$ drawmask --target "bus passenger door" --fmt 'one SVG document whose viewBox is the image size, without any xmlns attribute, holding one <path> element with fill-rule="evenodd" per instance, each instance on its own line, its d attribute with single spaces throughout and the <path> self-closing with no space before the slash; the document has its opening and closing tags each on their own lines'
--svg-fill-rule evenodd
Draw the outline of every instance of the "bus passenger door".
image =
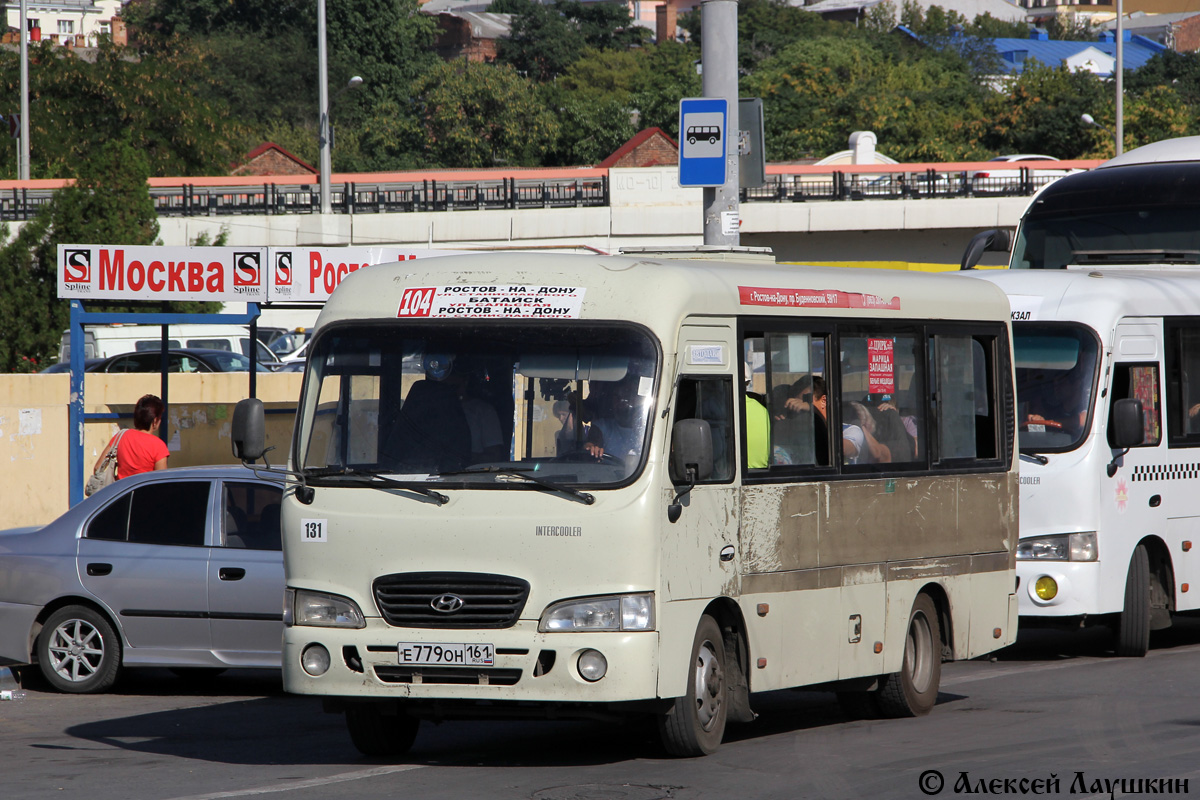
<svg viewBox="0 0 1200 800">
<path fill-rule="evenodd" d="M 679 498 L 683 510 L 677 522 L 664 524 L 662 546 L 662 581 L 666 600 L 706 599 L 723 595 L 737 597 L 740 592 L 737 547 L 738 535 L 734 401 L 733 372 L 737 365 L 731 324 L 684 325 L 681 333 L 677 362 L 678 383 L 673 394 L 671 425 L 685 419 L 700 419 L 708 422 L 713 439 L 713 473 Z M 665 488 L 664 509 L 687 486 L 676 475 Z"/>
</svg>

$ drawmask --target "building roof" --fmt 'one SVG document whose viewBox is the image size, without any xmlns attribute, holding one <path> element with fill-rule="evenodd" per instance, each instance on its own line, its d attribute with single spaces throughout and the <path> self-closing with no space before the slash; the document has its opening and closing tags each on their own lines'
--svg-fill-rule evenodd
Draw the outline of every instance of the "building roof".
<svg viewBox="0 0 1200 800">
<path fill-rule="evenodd" d="M 956 11 L 969 21 L 985 13 L 998 20 L 1017 22 L 1026 20 L 1029 11 L 1006 0 L 916 0 L 917 4 L 926 10 L 934 4 L 948 11 Z M 872 7 L 889 0 L 820 0 L 810 5 L 804 5 L 803 0 L 788 0 L 789 5 L 808 11 L 824 15 L 857 10 L 863 12 Z"/>
<path fill-rule="evenodd" d="M 1101 34 L 1102 41 L 1064 41 L 1035 38 L 997 38 L 991 40 L 1002 60 L 1004 72 L 1015 74 L 1023 72 L 1025 61 L 1033 59 L 1044 65 L 1054 67 L 1065 64 L 1078 68 L 1085 68 L 1104 77 L 1113 73 L 1116 54 L 1116 44 L 1111 33 Z M 1123 65 L 1125 69 L 1137 69 L 1144 65 L 1152 56 L 1166 49 L 1163 45 L 1138 35 L 1126 34 L 1123 50 Z"/>
<path fill-rule="evenodd" d="M 496 39 L 508 37 L 511 33 L 512 15 L 506 14 L 479 12 L 457 9 L 435 12 L 467 21 L 471 28 L 471 35 L 476 39 Z M 429 10 L 427 5 L 423 10 Z"/>
</svg>

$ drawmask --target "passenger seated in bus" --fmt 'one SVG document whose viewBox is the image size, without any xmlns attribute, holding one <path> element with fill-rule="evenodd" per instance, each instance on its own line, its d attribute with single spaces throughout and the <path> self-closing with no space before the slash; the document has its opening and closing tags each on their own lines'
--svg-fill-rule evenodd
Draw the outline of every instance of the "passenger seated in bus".
<svg viewBox="0 0 1200 800">
<path fill-rule="evenodd" d="M 495 408 L 484 398 L 481 383 L 483 379 L 483 374 L 463 369 L 453 371 L 447 379 L 457 390 L 458 398 L 467 421 L 471 441 L 470 450 L 470 459 L 472 463 L 483 461 L 497 461 L 505 458 L 503 436 L 498 415 Z"/>
<path fill-rule="evenodd" d="M 878 429 L 874 418 L 871 412 L 864 404 L 854 401 L 845 401 L 842 406 L 843 426 L 843 438 L 847 437 L 845 429 L 847 420 L 852 427 L 857 427 L 862 433 L 863 445 L 857 447 L 858 453 L 857 459 L 848 463 L 868 464 L 875 463 L 889 463 L 893 460 L 889 447 L 878 440 L 875 435 Z"/>
<path fill-rule="evenodd" d="M 1041 391 L 1029 398 L 1027 415 L 1021 421 L 1023 427 L 1030 425 L 1043 425 L 1049 428 L 1058 428 L 1076 436 L 1082 432 L 1087 418 L 1090 399 L 1090 387 L 1086 384 L 1089 377 L 1078 362 L 1074 367 L 1053 378 L 1040 386 Z"/>
<path fill-rule="evenodd" d="M 794 384 L 785 384 L 773 387 L 771 394 L 771 412 L 772 462 L 776 464 L 815 464 L 814 440 L 815 436 L 815 425 L 811 401 L 811 379 L 806 376 Z M 806 378 L 808 402 L 788 403 L 803 390 L 798 388 Z"/>
<path fill-rule="evenodd" d="M 425 354 L 423 361 L 425 378 L 414 383 L 404 400 L 390 435 L 380 450 L 385 462 L 400 470 L 424 470 L 445 472 L 461 469 L 467 465 L 471 451 L 471 436 L 469 424 L 460 402 L 458 390 L 453 381 L 446 381 L 454 369 L 454 355 L 440 354 Z"/>
<path fill-rule="evenodd" d="M 915 457 L 914 440 L 907 429 L 896 406 L 891 402 L 892 398 L 890 393 L 869 395 L 864 405 L 869 412 L 874 423 L 873 436 L 888 450 L 890 462 L 912 461 Z"/>
<path fill-rule="evenodd" d="M 631 466 L 639 461 L 645 428 L 644 398 L 638 395 L 642 377 L 630 370 L 620 381 L 591 381 L 588 397 L 582 402 L 580 415 L 582 420 L 590 425 L 583 449 L 595 459 L 600 460 L 606 455 L 623 460 Z"/>
<path fill-rule="evenodd" d="M 828 465 L 828 423 L 827 410 L 828 400 L 824 378 L 820 376 L 813 376 L 811 380 L 811 402 L 814 413 L 815 433 L 815 447 L 818 463 L 822 465 Z M 860 451 L 864 446 L 864 440 L 861 429 L 857 426 L 843 423 L 842 440 L 843 460 L 847 463 L 856 463 Z M 802 390 L 797 399 L 805 401 L 810 393 Z"/>
</svg>

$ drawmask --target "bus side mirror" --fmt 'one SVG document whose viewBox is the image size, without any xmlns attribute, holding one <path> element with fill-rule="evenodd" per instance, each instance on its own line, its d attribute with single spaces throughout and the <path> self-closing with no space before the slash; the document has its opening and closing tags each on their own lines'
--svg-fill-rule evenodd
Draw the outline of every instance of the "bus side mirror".
<svg viewBox="0 0 1200 800">
<path fill-rule="evenodd" d="M 712 476 L 714 464 L 711 428 L 707 420 L 695 419 L 686 419 L 676 422 L 673 428 L 670 465 L 670 474 L 672 482 L 676 484 L 693 484 L 697 481 L 706 480 Z"/>
<path fill-rule="evenodd" d="M 1113 409 L 1112 426 L 1112 446 L 1117 449 L 1127 449 L 1141 444 L 1144 439 L 1144 414 L 1141 401 L 1133 398 L 1123 398 L 1115 401 Z"/>
<path fill-rule="evenodd" d="M 965 270 L 974 269 L 984 252 L 1008 252 L 1010 247 L 1010 235 L 1006 229 L 993 229 L 976 234 L 970 241 L 964 253 L 960 269 Z"/>
<path fill-rule="evenodd" d="M 1144 413 L 1141 401 L 1133 398 L 1123 398 L 1115 401 L 1112 408 L 1111 431 L 1111 446 L 1119 452 L 1114 455 L 1106 470 L 1108 477 L 1113 477 L 1117 470 L 1117 460 L 1132 447 L 1139 445 L 1144 441 Z"/>
<path fill-rule="evenodd" d="M 262 457 L 265 451 L 265 413 L 262 401 L 256 398 L 242 399 L 236 404 L 232 418 L 231 431 L 233 454 L 238 460 L 253 462 Z"/>
<path fill-rule="evenodd" d="M 675 423 L 672 433 L 671 450 L 669 469 L 671 479 L 674 484 L 684 484 L 685 488 L 678 492 L 667 510 L 668 521 L 675 524 L 682 514 L 682 506 L 680 501 L 684 495 L 688 494 L 699 480 L 707 480 L 712 474 L 714 465 L 711 426 L 707 421 L 693 418 L 681 420 Z"/>
</svg>

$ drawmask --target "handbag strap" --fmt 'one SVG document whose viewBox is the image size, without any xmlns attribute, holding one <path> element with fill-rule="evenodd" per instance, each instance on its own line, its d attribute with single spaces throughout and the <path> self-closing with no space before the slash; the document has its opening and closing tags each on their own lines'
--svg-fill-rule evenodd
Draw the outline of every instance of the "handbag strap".
<svg viewBox="0 0 1200 800">
<path fill-rule="evenodd" d="M 104 462 L 106 463 L 111 460 L 115 460 L 117 456 L 117 448 L 122 437 L 128 429 L 121 429 L 111 442 L 108 451 L 105 455 Z"/>
</svg>

